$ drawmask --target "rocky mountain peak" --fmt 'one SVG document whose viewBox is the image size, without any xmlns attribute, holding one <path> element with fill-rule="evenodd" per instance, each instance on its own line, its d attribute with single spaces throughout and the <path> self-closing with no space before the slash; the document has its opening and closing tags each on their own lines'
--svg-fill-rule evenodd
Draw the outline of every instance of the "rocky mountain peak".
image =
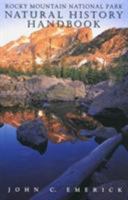
<svg viewBox="0 0 128 200">
<path fill-rule="evenodd" d="M 123 60 L 122 66 L 127 64 L 125 62 L 126 59 L 121 58 L 127 57 L 128 47 L 128 28 L 115 28 L 109 29 L 105 31 L 93 39 L 92 32 L 91 28 L 80 28 L 78 29 L 73 27 L 69 28 L 65 27 L 57 27 L 55 24 L 54 26 L 50 26 L 34 32 L 28 37 L 23 36 L 16 41 L 12 41 L 4 46 L 0 48 L 0 66 L 7 69 L 12 68 L 18 71 L 24 71 L 24 72 L 33 70 L 33 66 L 37 69 L 47 65 L 48 67 L 56 65 L 57 66 L 63 66 L 79 68 L 82 66 L 90 64 L 95 68 L 101 69 L 106 68 L 111 66 L 114 67 L 119 65 L 119 60 Z"/>
<path fill-rule="evenodd" d="M 71 48 L 74 43 L 80 43 L 84 44 L 89 42 L 92 38 L 92 30 L 88 28 L 79 28 L 81 29 L 74 28 L 70 28 L 64 27 L 60 28 L 56 26 L 50 26 L 42 29 L 32 33 L 29 37 L 21 36 L 18 40 L 14 41 L 12 41 L 4 46 L 0 49 L 0 66 L 6 68 L 12 67 L 17 70 L 22 70 L 24 71 L 31 70 L 33 65 L 42 66 L 45 62 L 50 61 L 50 62 L 56 60 L 58 56 L 61 56 L 66 51 Z"/>
<path fill-rule="evenodd" d="M 117 28 L 113 28 L 105 31 L 92 40 L 88 43 L 84 44 L 81 44 L 77 45 L 73 50 L 72 48 L 72 52 L 69 56 L 65 56 L 64 63 L 64 65 L 73 65 L 77 67 L 80 67 L 88 63 L 92 63 L 93 67 L 95 67 L 101 69 L 105 68 L 109 66 L 115 67 L 118 63 L 117 62 L 124 54 L 126 57 L 128 50 L 128 28 L 121 28 L 115 29 Z M 122 62 L 125 62 L 125 58 L 124 61 Z"/>
</svg>

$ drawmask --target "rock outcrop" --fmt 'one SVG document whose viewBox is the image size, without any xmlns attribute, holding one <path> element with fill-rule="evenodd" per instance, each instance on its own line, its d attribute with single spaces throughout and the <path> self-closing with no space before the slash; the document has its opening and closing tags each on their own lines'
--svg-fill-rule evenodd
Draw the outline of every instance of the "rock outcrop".
<svg viewBox="0 0 128 200">
<path fill-rule="evenodd" d="M 116 67 L 119 66 L 119 60 L 121 61 L 121 65 L 124 66 L 127 64 L 128 60 L 127 61 L 128 43 L 128 39 L 127 41 L 128 35 L 128 28 L 121 28 L 119 29 L 113 28 L 105 31 L 89 42 L 90 43 L 84 44 L 80 44 L 76 46 L 72 50 L 69 56 L 67 54 L 65 57 L 64 64 L 67 65 L 74 65 L 78 67 L 78 68 L 89 63 L 95 68 L 100 70 L 104 68 Z"/>
<path fill-rule="evenodd" d="M 84 84 L 81 84 L 83 83 L 79 81 L 71 82 L 73 81 L 66 82 L 69 84 L 65 84 L 61 83 L 50 88 L 49 89 L 47 95 L 48 99 L 50 100 L 54 100 L 69 101 L 73 101 L 73 100 L 78 98 L 79 100 L 79 97 L 84 98 L 85 94 L 85 88 Z"/>
<path fill-rule="evenodd" d="M 54 101 L 73 101 L 76 99 L 84 98 L 85 96 L 85 87 L 83 83 L 79 81 L 75 81 L 63 79 L 57 79 L 56 77 L 38 76 L 26 77 L 28 76 L 11 77 L 4 75 L 0 75 L 0 106 L 6 107 L 19 106 L 23 106 L 45 100 Z"/>
<path fill-rule="evenodd" d="M 118 125 L 119 123 L 121 128 L 122 127 L 126 124 L 127 124 L 128 114 L 128 77 L 125 77 L 122 81 L 117 84 L 113 86 L 107 91 L 97 97 L 94 101 L 90 107 L 89 112 L 90 115 L 97 116 L 98 118 L 107 119 L 106 121 L 108 121 L 116 124 Z"/>
<path fill-rule="evenodd" d="M 114 85 L 114 82 L 107 80 L 108 81 L 103 81 L 98 83 L 94 85 L 86 85 L 86 95 L 85 102 L 91 102 L 95 100 L 95 98 L 96 98 L 100 95 L 105 92 L 109 89 Z"/>
</svg>

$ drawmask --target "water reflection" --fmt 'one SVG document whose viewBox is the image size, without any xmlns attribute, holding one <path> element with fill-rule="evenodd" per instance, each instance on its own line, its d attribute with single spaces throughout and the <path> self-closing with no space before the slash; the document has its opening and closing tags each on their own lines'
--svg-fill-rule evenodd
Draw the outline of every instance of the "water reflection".
<svg viewBox="0 0 128 200">
<path fill-rule="evenodd" d="M 80 135 L 80 130 L 85 128 L 88 129 L 93 129 L 95 128 L 100 124 L 92 118 L 88 116 L 84 112 L 77 109 L 78 108 L 71 104 L 66 105 L 61 103 L 62 104 L 54 104 L 49 107 L 51 108 L 45 109 L 40 108 L 36 109 L 34 108 L 29 109 L 12 111 L 4 111 L 0 113 L 0 123 L 3 124 L 3 123 L 8 124 L 16 128 L 20 126 L 23 122 L 30 120 L 35 120 L 33 119 L 39 118 L 42 120 L 46 127 L 47 128 L 48 138 L 51 142 L 56 143 L 61 143 L 67 141 L 73 142 L 74 140 L 78 139 L 82 140 L 86 140 L 86 138 L 85 137 Z M 39 151 L 43 151 L 44 147 L 41 147 Z M 22 144 L 30 146 L 27 144 L 22 142 Z"/>
<path fill-rule="evenodd" d="M 26 200 L 30 199 L 30 197 L 34 195 L 33 190 L 29 193 L 14 193 L 8 194 L 7 191 L 8 186 L 14 188 L 18 186 L 21 187 L 29 186 L 32 188 L 37 186 L 41 189 L 49 184 L 64 172 L 69 167 L 74 163 L 81 159 L 85 156 L 89 154 L 97 145 L 93 139 L 89 140 L 85 142 L 78 140 L 76 140 L 58 143 L 54 143 L 49 140 L 46 150 L 42 157 L 38 152 L 19 143 L 16 138 L 16 128 L 6 124 L 0 130 L 0 150 L 1 154 L 0 159 L 0 199 L 2 199 L 4 195 L 6 200 L 12 200 L 16 199 L 21 200 Z"/>
<path fill-rule="evenodd" d="M 48 141 L 45 141 L 44 143 L 37 146 L 36 144 L 36 146 L 32 145 L 28 142 L 22 141 L 21 138 L 17 137 L 17 139 L 22 145 L 27 146 L 35 150 L 36 150 L 42 155 L 46 152 L 48 144 Z"/>
<path fill-rule="evenodd" d="M 16 199 L 21 200 L 28 200 L 34 195 L 32 191 L 30 194 L 23 193 L 7 194 L 6 190 L 9 185 L 13 187 L 20 186 L 20 187 L 28 185 L 31 187 L 35 186 L 39 186 L 41 189 L 46 186 L 58 177 L 74 163 L 86 156 L 95 148 L 96 148 L 97 144 L 93 138 L 88 139 L 84 136 L 80 135 L 80 129 L 93 129 L 100 125 L 82 111 L 80 111 L 73 105 L 69 105 L 59 104 L 56 106 L 55 104 L 46 109 L 41 109 L 43 108 L 35 109 L 16 110 L 11 111 L 7 110 L 1 111 L 0 116 L 0 122 L 1 126 L 0 133 L 0 150 L 1 154 L 0 159 L 0 200 L 5 196 L 5 200 L 12 200 Z M 33 120 L 39 116 L 43 121 L 48 131 L 48 136 L 49 140 L 47 144 L 43 146 L 41 150 L 40 149 L 32 150 L 33 147 L 29 146 L 28 144 L 22 143 L 22 145 L 17 141 L 16 136 L 16 128 L 20 125 L 25 121 L 29 120 Z M 124 179 L 128 177 L 128 155 L 123 145 L 121 145 L 113 155 L 109 162 L 107 164 L 107 168 L 103 168 L 104 174 L 112 179 Z M 37 150 L 44 155 L 43 156 L 38 153 Z"/>
</svg>

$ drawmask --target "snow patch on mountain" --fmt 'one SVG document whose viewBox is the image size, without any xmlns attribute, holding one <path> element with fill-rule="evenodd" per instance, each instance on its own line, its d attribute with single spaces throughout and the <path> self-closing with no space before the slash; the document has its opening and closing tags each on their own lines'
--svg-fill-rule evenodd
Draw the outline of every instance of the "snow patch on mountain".
<svg viewBox="0 0 128 200">
<path fill-rule="evenodd" d="M 43 63 L 43 59 L 41 57 L 37 56 L 36 57 L 35 62 L 37 63 L 35 64 L 42 65 Z"/>
<path fill-rule="evenodd" d="M 101 64 L 106 65 L 107 64 L 105 59 L 100 57 L 97 57 L 96 60 Z"/>
<path fill-rule="evenodd" d="M 81 60 L 78 65 L 78 67 L 80 67 L 88 62 L 89 61 L 85 58 L 86 59 Z"/>
</svg>

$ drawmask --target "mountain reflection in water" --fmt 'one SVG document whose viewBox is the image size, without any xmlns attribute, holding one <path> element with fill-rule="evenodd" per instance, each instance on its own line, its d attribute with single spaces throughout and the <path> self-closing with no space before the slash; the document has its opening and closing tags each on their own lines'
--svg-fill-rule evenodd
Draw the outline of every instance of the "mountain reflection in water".
<svg viewBox="0 0 128 200">
<path fill-rule="evenodd" d="M 93 129 L 97 127 L 99 125 L 97 121 L 96 121 L 92 118 L 86 115 L 86 113 L 82 111 L 80 111 L 73 105 L 70 104 L 66 105 L 61 103 L 59 104 L 55 104 L 51 105 L 49 109 L 36 109 L 34 108 L 22 110 L 8 111 L 4 111 L 0 113 L 0 124 L 8 124 L 16 128 L 20 126 L 22 123 L 26 121 L 35 119 L 39 117 L 44 123 L 47 129 L 48 134 L 48 138 L 51 142 L 55 143 L 59 143 L 67 141 L 71 141 L 72 142 L 76 139 L 85 140 L 86 138 L 85 137 L 80 135 L 79 133 L 81 129 L 85 129 L 85 128 L 89 129 Z M 28 144 L 23 144 L 26 145 Z"/>
</svg>

